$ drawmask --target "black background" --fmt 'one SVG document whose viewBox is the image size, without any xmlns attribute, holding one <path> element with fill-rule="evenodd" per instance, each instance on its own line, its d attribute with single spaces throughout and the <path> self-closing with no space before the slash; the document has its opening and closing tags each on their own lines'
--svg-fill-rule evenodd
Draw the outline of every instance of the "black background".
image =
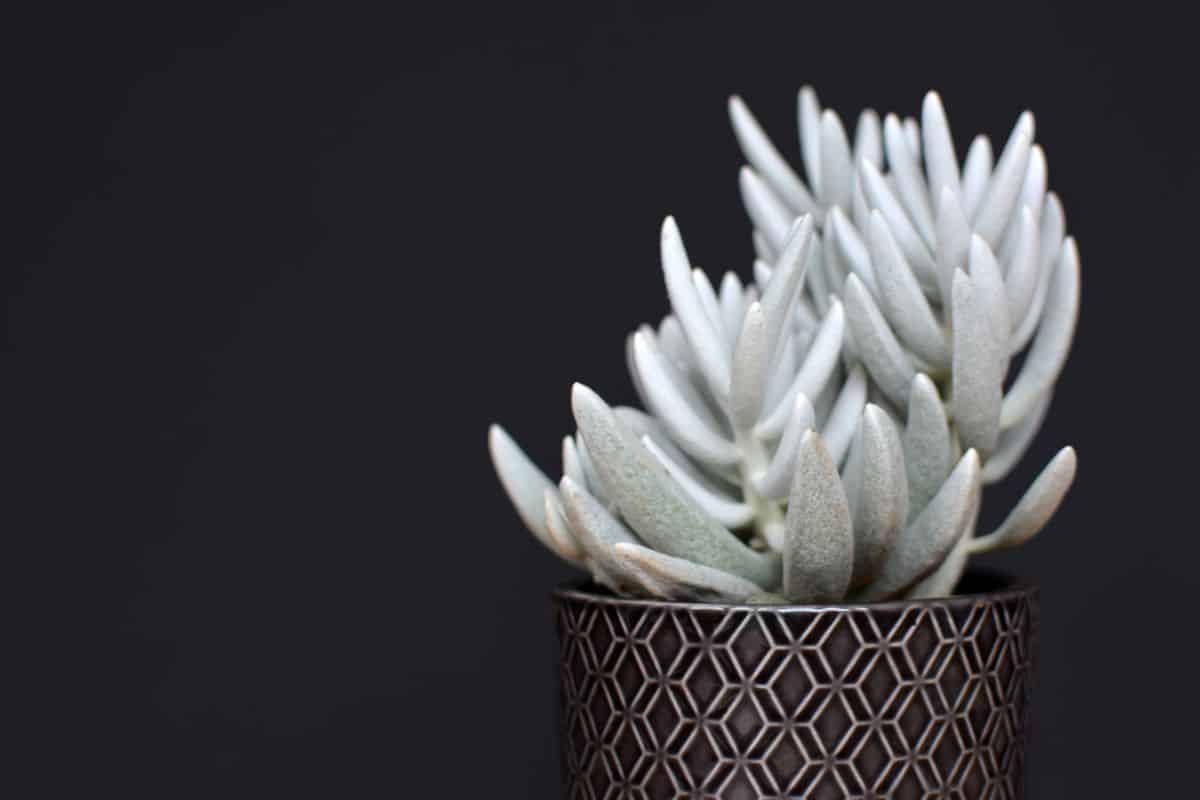
<svg viewBox="0 0 1200 800">
<path fill-rule="evenodd" d="M 1042 583 L 1044 616 L 1031 787 L 1035 798 L 1169 796 L 1195 784 L 1188 722 L 1199 713 L 1192 643 L 1197 542 L 1190 508 L 1197 152 L 1196 63 L 1191 28 L 1142 4 L 943 6 L 789 3 L 393 5 L 377 7 L 43 6 L 8 20 L 5 184 L 16 204 L 5 228 L 5 344 L 1 358 L 7 618 L 16 740 L 4 781 L 24 784 L 17 796 L 59 796 L 67 784 L 119 790 L 119 796 L 557 797 L 553 648 L 546 592 L 569 574 L 523 530 L 494 480 L 485 450 L 486 423 L 498 419 L 556 476 L 560 436 L 569 430 L 568 384 L 584 379 L 613 403 L 633 400 L 621 350 L 626 332 L 666 309 L 656 253 L 660 218 L 675 213 L 694 259 L 710 270 L 748 270 L 752 251 L 735 184 L 740 158 L 724 114 L 727 95 L 740 91 L 795 163 L 795 89 L 807 81 L 846 119 L 865 106 L 916 114 L 925 89 L 940 89 L 961 150 L 976 131 L 1002 142 L 1020 110 L 1030 107 L 1083 259 L 1083 313 L 1072 357 L 1042 436 L 1017 475 L 989 492 L 984 524 L 994 523 L 1058 446 L 1073 442 L 1081 454 L 1079 482 L 1050 530 L 1020 552 L 993 561 Z"/>
</svg>

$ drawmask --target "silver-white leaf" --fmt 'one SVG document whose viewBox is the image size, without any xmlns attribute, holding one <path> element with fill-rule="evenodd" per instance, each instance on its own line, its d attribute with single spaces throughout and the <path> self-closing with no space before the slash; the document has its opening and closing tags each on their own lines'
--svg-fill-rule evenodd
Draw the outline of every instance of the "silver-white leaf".
<svg viewBox="0 0 1200 800">
<path fill-rule="evenodd" d="M 866 375 L 861 365 L 856 364 L 850 370 L 824 425 L 821 436 L 828 453 L 835 464 L 840 464 L 844 459 L 859 423 L 866 402 L 867 388 Z"/>
<path fill-rule="evenodd" d="M 968 222 L 958 196 L 947 187 L 943 187 L 939 199 L 936 225 L 937 231 L 937 245 L 936 252 L 939 295 L 943 308 L 948 309 L 952 306 L 952 286 L 954 271 L 958 269 L 967 269 L 969 248 L 971 233 Z"/>
<path fill-rule="evenodd" d="M 558 486 L 565 516 L 575 540 L 586 554 L 589 567 L 597 581 L 617 591 L 627 588 L 631 582 L 622 578 L 622 567 L 613 556 L 613 545 L 620 543 L 636 543 L 636 538 L 608 509 L 568 477 L 563 477 Z"/>
<path fill-rule="evenodd" d="M 748 162 L 758 171 L 774 190 L 796 213 L 811 213 L 817 210 L 817 205 L 809 190 L 772 143 L 740 97 L 732 96 L 729 102 L 729 112 L 736 138 Z"/>
<path fill-rule="evenodd" d="M 948 188 L 956 197 L 960 191 L 960 177 L 956 154 L 949 126 L 943 106 L 937 93 L 932 91 L 926 94 L 922 106 L 922 136 L 926 170 L 932 198 L 939 198 L 943 189 Z"/>
<path fill-rule="evenodd" d="M 715 420 L 702 398 L 685 378 L 677 373 L 663 354 L 648 331 L 640 331 L 634 335 L 633 346 L 634 372 L 644 393 L 647 405 L 685 451 L 698 460 L 720 466 L 733 466 L 739 460 L 735 445 L 718 432 Z"/>
<path fill-rule="evenodd" d="M 866 289 L 854 274 L 846 280 L 844 291 L 847 323 L 853 338 L 856 351 L 878 386 L 894 404 L 903 405 L 907 398 L 908 390 L 915 373 L 914 367 Z"/>
<path fill-rule="evenodd" d="M 575 384 L 572 393 L 572 404 L 575 418 L 607 493 L 614 499 L 624 520 L 646 543 L 663 552 L 737 574 L 769 590 L 778 564 L 770 556 L 752 551 L 729 531 L 699 509 L 636 437 L 622 424 L 599 396 L 582 384 Z"/>
<path fill-rule="evenodd" d="M 879 210 L 887 222 L 893 236 L 915 273 L 924 285 L 936 286 L 936 269 L 931 251 L 911 223 L 905 210 L 877 169 L 868 162 L 861 162 L 858 169 L 868 208 Z"/>
<path fill-rule="evenodd" d="M 662 225 L 661 244 L 661 260 L 667 291 L 675 316 L 680 322 L 700 371 L 707 381 L 714 396 L 722 399 L 727 395 L 731 368 L 729 357 L 722 335 L 713 327 L 697 293 L 692 278 L 690 262 L 674 219 L 668 216 Z"/>
<path fill-rule="evenodd" d="M 555 553 L 570 563 L 581 565 L 584 560 L 584 552 L 571 530 L 565 516 L 557 488 L 546 488 L 544 495 L 544 514 L 548 535 Z"/>
<path fill-rule="evenodd" d="M 939 368 L 949 367 L 950 355 L 948 343 L 940 325 L 925 297 L 916 278 L 892 236 L 886 222 L 879 211 L 871 213 L 868 238 L 879 290 L 878 295 L 882 312 L 899 339 L 920 358 Z"/>
<path fill-rule="evenodd" d="M 542 544 L 555 552 L 556 546 L 550 537 L 546 525 L 544 507 L 544 494 L 547 488 L 554 489 L 554 484 L 532 461 L 501 426 L 494 424 L 489 427 L 488 436 L 489 450 L 494 467 L 502 485 L 523 522 Z"/>
<path fill-rule="evenodd" d="M 791 414 L 785 427 L 778 446 L 767 469 L 755 479 L 754 488 L 763 496 L 772 500 L 778 500 L 786 498 L 790 489 L 799 444 L 805 432 L 815 427 L 815 414 L 812 404 L 804 394 L 797 394 Z"/>
<path fill-rule="evenodd" d="M 1033 299 L 1040 275 L 1040 243 L 1038 226 L 1032 210 L 1027 205 L 1020 210 L 1018 231 L 1014 244 L 1013 252 L 1004 282 L 1006 287 L 1010 325 L 1015 328 L 1024 317 Z M 1015 352 L 1015 329 L 1010 340 L 1010 353 Z"/>
<path fill-rule="evenodd" d="M 821 177 L 820 130 L 820 108 L 816 92 L 809 86 L 804 86 L 798 92 L 798 119 L 802 160 L 814 194 L 823 200 L 824 196 Z"/>
<path fill-rule="evenodd" d="M 630 573 L 640 573 L 648 585 L 655 587 L 658 596 L 674 601 L 743 603 L 763 593 L 762 589 L 754 583 L 723 571 L 703 566 L 687 560 L 668 556 L 637 544 L 619 543 L 614 546 L 614 557 Z"/>
<path fill-rule="evenodd" d="M 741 282 L 735 272 L 729 271 L 723 275 L 718 292 L 718 297 L 722 321 L 722 327 L 726 334 L 726 341 L 731 352 L 735 344 L 744 311 L 743 306 L 744 289 Z"/>
<path fill-rule="evenodd" d="M 975 232 L 980 235 L 993 247 L 999 244 L 1000 237 L 1006 228 L 1023 184 L 1033 140 L 1034 124 L 1032 113 L 1024 112 L 1019 118 L 1009 139 L 997 162 L 986 191 L 973 217 L 973 227 Z"/>
<path fill-rule="evenodd" d="M 995 483 L 1005 478 L 1018 463 L 1032 443 L 1045 418 L 1053 397 L 1053 391 L 1047 391 L 1039 400 L 1031 412 L 1027 414 L 1015 425 L 1001 432 L 998 445 L 983 466 L 982 477 L 985 484 Z"/>
<path fill-rule="evenodd" d="M 973 140 L 967 151 L 962 174 L 962 208 L 969 218 L 973 217 L 978 206 L 986 190 L 992 172 L 993 158 L 990 140 L 985 135 L 978 135 Z"/>
<path fill-rule="evenodd" d="M 790 227 L 778 260 L 764 291 L 761 302 L 766 328 L 767 337 L 766 344 L 768 357 L 773 356 L 777 350 L 781 336 L 791 312 L 798 300 L 809 265 L 814 237 L 814 224 L 811 216 L 807 215 L 800 218 Z"/>
<path fill-rule="evenodd" d="M 908 495 L 903 454 L 901 450 L 900 438 L 886 412 L 874 405 L 868 405 L 864 410 L 856 444 L 853 475 L 846 475 L 847 493 L 854 533 L 854 562 L 852 586 L 861 586 L 870 582 L 877 574 L 898 532 L 907 522 Z M 854 490 L 848 488 L 852 482 Z"/>
<path fill-rule="evenodd" d="M 916 151 L 910 148 L 909 143 L 899 120 L 894 114 L 888 114 L 884 122 L 884 135 L 885 151 L 896 183 L 898 199 L 907 213 L 910 220 L 927 247 L 931 247 L 934 242 L 934 221 L 926 184 L 916 157 Z"/>
<path fill-rule="evenodd" d="M 906 472 L 908 482 L 910 515 L 914 515 L 924 509 L 950 473 L 954 462 L 952 438 L 944 407 L 935 385 L 927 375 L 919 374 L 913 380 L 909 397 L 903 441 Z"/>
<path fill-rule="evenodd" d="M 973 554 L 1001 548 L 1018 546 L 1029 540 L 1042 529 L 1057 510 L 1074 480 L 1077 466 L 1077 458 L 1073 448 L 1067 447 L 1059 451 L 1043 470 L 1000 526 L 992 533 L 974 540 L 969 548 Z"/>
<path fill-rule="evenodd" d="M 969 255 L 969 275 L 981 303 L 993 336 L 1005 358 L 1005 370 L 1007 366 L 1007 358 L 1010 336 L 1009 311 L 1007 291 L 999 265 L 990 247 L 982 237 L 974 235 L 971 240 Z"/>
<path fill-rule="evenodd" d="M 647 434 L 641 437 L 643 444 L 702 511 L 728 529 L 738 529 L 748 525 L 754 518 L 754 510 L 746 504 L 732 499 L 715 491 L 708 485 L 692 476 L 687 468 L 677 462 Z"/>
<path fill-rule="evenodd" d="M 820 147 L 823 202 L 828 206 L 849 207 L 854 178 L 854 167 L 849 142 L 840 119 L 832 110 L 826 110 L 821 114 L 820 125 L 821 142 Z"/>
<path fill-rule="evenodd" d="M 1063 367 L 1070 348 L 1078 315 L 1079 295 L 1079 259 L 1074 240 L 1069 237 L 1064 244 L 1061 259 L 1051 280 L 1042 321 L 1029 352 L 1012 386 L 1004 398 L 1000 423 L 1005 429 L 1015 424 L 1034 407 L 1040 397 L 1054 385 Z"/>
<path fill-rule="evenodd" d="M 875 580 L 866 587 L 859 599 L 867 601 L 890 599 L 898 596 L 934 571 L 955 544 L 969 518 L 973 493 L 978 492 L 980 463 L 977 451 L 969 450 L 959 462 L 933 499 L 896 538 Z"/>
<path fill-rule="evenodd" d="M 843 599 L 849 586 L 854 558 L 853 533 L 848 505 L 837 469 L 817 434 L 809 430 L 802 438 L 796 460 L 795 474 L 788 504 L 783 565 L 783 593 L 788 600 L 798 603 L 833 603 Z"/>
<path fill-rule="evenodd" d="M 763 439 L 773 439 L 780 436 L 792 411 L 796 396 L 801 393 L 812 399 L 820 394 L 829 380 L 840 358 L 845 328 L 845 316 L 841 303 L 835 301 L 827 312 L 803 362 L 784 398 L 760 423 L 755 430 L 756 435 Z"/>
<path fill-rule="evenodd" d="M 860 113 L 856 128 L 854 148 L 854 163 L 863 160 L 870 162 L 877 168 L 881 168 L 883 164 L 882 130 L 878 114 L 873 109 L 866 109 Z"/>
<path fill-rule="evenodd" d="M 995 340 L 985 299 L 979 289 L 960 269 L 955 274 L 952 291 L 953 303 L 953 359 L 951 375 L 950 413 L 963 446 L 977 449 L 986 454 L 994 450 L 1000 431 L 1000 415 L 1004 369 L 1007 358 L 1007 346 Z"/>
<path fill-rule="evenodd" d="M 793 218 L 793 214 L 754 170 L 744 166 L 739 173 L 739 187 L 746 212 L 758 230 L 762 232 L 768 245 L 777 253 L 782 246 Z"/>
<path fill-rule="evenodd" d="M 840 255 L 853 273 L 857 275 L 874 295 L 878 295 L 879 290 L 875 277 L 870 251 L 855 227 L 840 208 L 834 207 L 830 212 L 828 219 L 827 236 L 836 246 Z"/>
</svg>

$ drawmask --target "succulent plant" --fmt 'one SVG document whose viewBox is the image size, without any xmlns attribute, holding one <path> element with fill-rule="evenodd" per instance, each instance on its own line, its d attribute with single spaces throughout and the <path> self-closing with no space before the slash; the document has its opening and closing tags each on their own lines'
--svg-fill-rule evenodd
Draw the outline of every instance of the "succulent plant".
<svg viewBox="0 0 1200 800">
<path fill-rule="evenodd" d="M 1047 192 L 1045 156 L 1033 140 L 1033 116 L 1023 113 L 995 164 L 987 138 L 975 138 L 960 169 L 941 101 L 932 91 L 924 100 L 920 122 L 863 112 L 851 144 L 836 113 L 820 110 L 815 93 L 806 87 L 799 94 L 801 152 L 808 185 L 788 165 L 739 98 L 729 101 L 734 131 L 749 163 L 739 178 L 757 255 L 750 283 L 727 272 L 716 288 L 691 262 L 672 217 L 661 226 L 661 263 L 672 310 L 656 328 L 644 325 L 627 339 L 626 355 L 633 383 L 646 410 L 610 406 L 585 385 L 575 384 L 570 398 L 578 431 L 562 441 L 563 478 L 556 486 L 497 425 L 488 434 L 498 476 L 527 526 L 547 547 L 617 593 L 698 601 L 826 603 L 944 595 L 953 591 L 971 554 L 1024 543 L 1041 529 L 1057 509 L 1075 476 L 1074 449 L 1059 450 L 996 531 L 975 536 L 983 485 L 1007 476 L 1028 447 L 1043 421 L 1073 337 L 1079 298 L 1079 259 L 1056 195 Z"/>
</svg>

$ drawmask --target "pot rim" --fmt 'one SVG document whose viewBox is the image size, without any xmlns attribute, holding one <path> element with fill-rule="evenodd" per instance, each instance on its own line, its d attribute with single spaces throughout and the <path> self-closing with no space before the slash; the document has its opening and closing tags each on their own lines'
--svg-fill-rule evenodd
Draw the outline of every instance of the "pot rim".
<svg viewBox="0 0 1200 800">
<path fill-rule="evenodd" d="M 1038 586 L 1030 580 L 994 569 L 969 568 L 964 574 L 963 580 L 993 582 L 997 587 L 941 597 L 875 602 L 849 602 L 829 604 L 764 604 L 684 601 L 676 601 L 622 597 L 596 591 L 596 585 L 588 579 L 577 579 L 563 583 L 551 593 L 555 601 L 572 600 L 595 604 L 612 605 L 633 608 L 649 608 L 683 610 L 775 612 L 780 613 L 858 610 L 895 611 L 914 608 L 944 606 L 948 604 L 971 605 L 981 602 L 996 603 L 1009 599 L 1037 596 Z"/>
</svg>

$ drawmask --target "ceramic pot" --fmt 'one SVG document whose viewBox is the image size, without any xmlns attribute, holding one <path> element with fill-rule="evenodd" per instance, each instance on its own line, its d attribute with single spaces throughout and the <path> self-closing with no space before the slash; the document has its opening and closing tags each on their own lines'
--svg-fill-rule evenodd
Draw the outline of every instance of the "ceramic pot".
<svg viewBox="0 0 1200 800">
<path fill-rule="evenodd" d="M 553 595 L 560 648 L 564 797 L 570 800 L 611 800 L 615 798 L 897 798 L 950 797 L 963 799 L 1023 797 L 1038 596 L 1033 586 L 988 573 L 972 572 L 951 598 L 855 605 L 813 606 L 715 605 L 622 599 L 594 587 L 564 587 Z"/>
</svg>

